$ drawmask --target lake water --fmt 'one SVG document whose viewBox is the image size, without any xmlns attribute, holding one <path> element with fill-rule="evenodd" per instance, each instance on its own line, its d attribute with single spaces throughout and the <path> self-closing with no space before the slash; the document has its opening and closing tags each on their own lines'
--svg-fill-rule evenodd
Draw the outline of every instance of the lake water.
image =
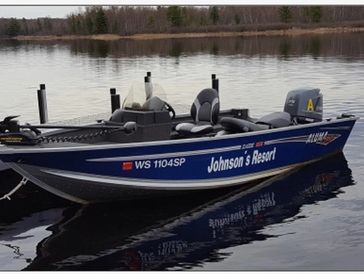
<svg viewBox="0 0 364 274">
<path fill-rule="evenodd" d="M 0 201 L 0 270 L 7 270 L 210 270 L 339 270 L 364 269 L 364 168 L 364 150 L 363 146 L 364 126 L 363 119 L 358 121 L 342 154 L 287 175 L 251 188 L 240 189 L 233 192 L 222 191 L 204 196 L 182 197 L 178 199 L 138 203 L 124 203 L 83 207 L 57 198 L 29 184 L 18 192 L 11 201 Z M 99 41 L 31 42 L 0 41 L 0 116 L 21 115 L 20 122 L 38 123 L 36 91 L 41 83 L 46 83 L 50 121 L 56 121 L 110 111 L 109 88 L 114 87 L 124 98 L 132 82 L 142 82 L 146 71 L 152 71 L 153 82 L 161 84 L 166 92 L 169 103 L 187 111 L 199 91 L 210 85 L 210 75 L 215 72 L 220 80 L 220 95 L 223 108 L 246 107 L 251 109 L 251 116 L 256 117 L 282 109 L 287 91 L 299 87 L 319 87 L 323 93 L 325 117 L 336 116 L 343 112 L 350 112 L 364 118 L 364 33 L 289 37 L 176 39 L 149 41 L 128 41 L 106 42 Z M 21 178 L 10 170 L 0 172 L 0 196 L 14 187 Z"/>
</svg>

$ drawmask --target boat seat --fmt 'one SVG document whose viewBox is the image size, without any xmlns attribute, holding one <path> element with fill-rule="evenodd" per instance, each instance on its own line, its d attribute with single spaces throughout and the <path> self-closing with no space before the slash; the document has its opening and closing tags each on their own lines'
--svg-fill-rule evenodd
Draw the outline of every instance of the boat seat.
<svg viewBox="0 0 364 274">
<path fill-rule="evenodd" d="M 153 96 L 147 100 L 146 101 L 143 105 L 142 108 L 144 110 L 157 111 L 161 111 L 165 110 L 165 102 L 158 97 L 157 96 Z"/>
<path fill-rule="evenodd" d="M 184 135 L 198 135 L 205 134 L 209 133 L 213 131 L 213 127 L 217 122 L 220 108 L 218 92 L 215 89 L 209 88 L 203 90 L 198 94 L 191 107 L 190 113 L 194 123 L 183 123 L 177 124 L 175 128 L 178 133 Z"/>
<path fill-rule="evenodd" d="M 266 115 L 259 119 L 255 122 L 251 122 L 246 120 L 230 117 L 225 117 L 221 119 L 221 125 L 223 126 L 224 130 L 232 133 L 241 132 L 247 132 L 264 130 L 273 128 L 277 128 L 289 126 L 291 122 L 291 117 L 289 113 L 285 112 L 275 112 L 270 114 Z"/>
<path fill-rule="evenodd" d="M 239 132 L 244 132 L 257 131 L 262 130 L 269 129 L 269 126 L 265 125 L 260 125 L 246 120 L 230 117 L 223 117 L 220 122 L 222 126 L 226 131 L 234 133 Z"/>
<path fill-rule="evenodd" d="M 272 128 L 277 128 L 289 126 L 291 123 L 291 115 L 287 112 L 276 112 L 269 114 L 262 117 L 256 122 L 256 124 L 260 124 L 269 125 L 271 129 Z"/>
</svg>

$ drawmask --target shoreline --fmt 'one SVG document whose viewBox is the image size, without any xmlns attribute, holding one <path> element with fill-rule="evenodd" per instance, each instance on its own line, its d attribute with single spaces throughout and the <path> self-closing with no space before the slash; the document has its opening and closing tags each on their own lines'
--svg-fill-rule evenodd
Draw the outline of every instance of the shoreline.
<svg viewBox="0 0 364 274">
<path fill-rule="evenodd" d="M 98 40 L 105 41 L 128 40 L 147 40 L 170 39 L 197 38 L 241 37 L 262 36 L 296 36 L 310 34 L 319 34 L 342 33 L 364 32 L 364 27 L 321 27 L 317 28 L 296 28 L 258 31 L 224 32 L 212 32 L 180 33 L 156 33 L 136 34 L 127 36 L 112 34 L 84 35 L 65 35 L 61 36 L 51 35 L 25 36 L 22 35 L 11 38 L 20 41 L 55 41 L 60 40 L 64 41 L 73 40 Z"/>
</svg>

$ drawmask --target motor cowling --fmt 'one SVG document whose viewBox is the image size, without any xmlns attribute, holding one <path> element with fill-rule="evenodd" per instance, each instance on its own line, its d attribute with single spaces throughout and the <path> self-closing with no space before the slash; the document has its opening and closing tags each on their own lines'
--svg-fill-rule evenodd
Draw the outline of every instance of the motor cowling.
<svg viewBox="0 0 364 274">
<path fill-rule="evenodd" d="M 35 128 L 26 129 L 22 129 L 17 120 L 13 120 L 19 116 L 8 116 L 2 121 L 0 121 L 0 144 L 11 145 L 34 145 L 38 143 L 38 136 L 41 132 Z"/>
<path fill-rule="evenodd" d="M 320 92 L 320 89 L 312 88 L 300 88 L 288 92 L 284 108 L 284 111 L 289 113 L 294 121 L 295 119 L 298 123 L 302 123 L 317 122 L 322 121 L 323 117 L 323 96 Z"/>
</svg>

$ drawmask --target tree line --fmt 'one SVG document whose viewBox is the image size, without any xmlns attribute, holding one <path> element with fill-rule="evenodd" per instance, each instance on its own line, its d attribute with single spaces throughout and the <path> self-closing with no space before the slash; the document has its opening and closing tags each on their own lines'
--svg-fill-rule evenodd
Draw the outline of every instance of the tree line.
<svg viewBox="0 0 364 274">
<path fill-rule="evenodd" d="M 357 22 L 361 25 L 364 20 L 364 6 L 214 6 L 204 7 L 182 6 L 112 6 L 108 7 L 96 6 L 90 6 L 81 11 L 68 15 L 66 19 L 54 18 L 21 19 L 9 18 L 0 18 L 0 36 L 30 35 L 65 35 L 72 34 L 79 35 L 102 34 L 111 34 L 128 35 L 144 33 L 197 32 L 258 30 L 284 28 L 292 26 L 305 26 L 315 24 L 334 24 L 346 22 Z"/>
</svg>

